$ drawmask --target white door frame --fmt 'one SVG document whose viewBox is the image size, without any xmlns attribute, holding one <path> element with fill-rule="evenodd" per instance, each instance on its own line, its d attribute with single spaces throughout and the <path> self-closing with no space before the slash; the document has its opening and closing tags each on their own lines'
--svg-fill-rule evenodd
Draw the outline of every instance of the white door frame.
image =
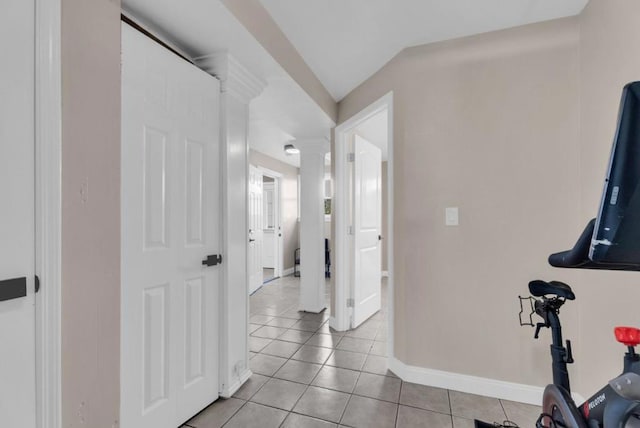
<svg viewBox="0 0 640 428">
<path fill-rule="evenodd" d="M 335 240 L 335 286 L 334 301 L 335 313 L 330 319 L 330 326 L 338 331 L 348 330 L 351 326 L 351 310 L 346 303 L 351 296 L 351 275 L 352 255 L 350 251 L 350 241 L 348 233 L 349 225 L 349 166 L 347 158 L 349 153 L 348 136 L 356 127 L 381 111 L 387 110 L 388 144 L 387 211 L 387 236 L 388 287 L 387 291 L 388 319 L 388 357 L 393 357 L 394 321 L 394 268 L 393 245 L 394 239 L 393 230 L 394 213 L 393 203 L 393 92 L 389 92 L 335 128 L 335 148 L 334 152 L 335 170 L 334 202 Z"/>
<path fill-rule="evenodd" d="M 283 277 L 283 253 L 284 249 L 282 231 L 283 216 L 282 213 L 282 184 L 283 174 L 260 166 L 256 166 L 263 175 L 274 179 L 274 189 L 275 217 L 277 220 L 280 230 L 276 230 L 275 243 L 275 262 L 274 277 Z"/>
<path fill-rule="evenodd" d="M 61 113 L 62 107 L 61 84 L 61 0 L 35 0 L 36 11 L 35 20 L 35 107 L 35 135 L 36 173 L 35 206 L 36 234 L 36 262 L 35 271 L 40 280 L 40 290 L 36 295 L 36 381 L 37 427 L 42 428 L 61 428 Z"/>
</svg>

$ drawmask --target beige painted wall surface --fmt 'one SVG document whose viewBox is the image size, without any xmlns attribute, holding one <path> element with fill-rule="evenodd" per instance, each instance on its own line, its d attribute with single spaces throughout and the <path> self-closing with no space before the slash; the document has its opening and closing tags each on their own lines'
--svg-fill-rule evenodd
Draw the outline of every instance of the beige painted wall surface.
<svg viewBox="0 0 640 428">
<path fill-rule="evenodd" d="M 518 294 L 526 294 L 528 280 L 539 278 L 573 281 L 574 271 L 554 272 L 546 263 L 547 254 L 572 245 L 579 231 L 578 129 L 579 125 L 579 28 L 577 19 L 565 19 L 405 50 L 340 104 L 339 123 L 347 119 L 389 91 L 394 90 L 394 164 L 395 345 L 395 355 L 402 361 L 411 365 L 526 384 L 543 385 L 550 380 L 547 337 L 534 342 L 532 330 L 518 327 Z M 445 227 L 445 207 L 456 206 L 460 208 L 460 227 Z M 577 307 L 565 310 L 565 332 L 575 339 Z"/>
<path fill-rule="evenodd" d="M 119 419 L 120 299 L 120 1 L 105 1 L 62 0 L 62 305 L 62 427 L 117 428 Z"/>
<path fill-rule="evenodd" d="M 640 28 L 637 23 L 640 12 L 640 2 L 624 0 L 591 0 L 581 17 L 581 122 L 580 153 L 581 184 L 579 190 L 581 197 L 580 224 L 575 225 L 576 232 L 591 218 L 596 216 L 614 133 L 622 88 L 627 82 L 640 80 Z M 576 354 L 578 364 L 579 385 L 585 387 L 585 392 L 591 392 L 600 387 L 621 370 L 624 348 L 613 339 L 613 327 L 617 325 L 630 325 L 640 327 L 640 273 L 601 272 L 583 271 L 573 287 L 579 301 L 580 339 Z"/>
<path fill-rule="evenodd" d="M 285 270 L 294 267 L 294 250 L 299 247 L 299 234 L 297 216 L 297 184 L 298 168 L 284 163 L 254 150 L 250 150 L 249 162 L 253 165 L 266 168 L 283 174 L 282 187 L 282 195 L 283 239 L 284 249 L 283 266 Z"/>
</svg>

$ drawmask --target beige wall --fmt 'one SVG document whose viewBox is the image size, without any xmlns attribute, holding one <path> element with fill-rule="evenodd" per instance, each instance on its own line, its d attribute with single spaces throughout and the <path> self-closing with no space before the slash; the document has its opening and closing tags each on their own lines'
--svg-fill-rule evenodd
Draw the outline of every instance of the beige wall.
<svg viewBox="0 0 640 428">
<path fill-rule="evenodd" d="M 344 121 L 392 89 L 394 93 L 394 159 L 395 355 L 406 364 L 539 386 L 549 381 L 548 342 L 532 340 L 533 331 L 520 328 L 517 322 L 518 294 L 525 294 L 528 280 L 539 277 L 571 280 L 574 272 L 554 272 L 546 263 L 547 254 L 572 245 L 579 231 L 578 211 L 579 43 L 579 28 L 577 19 L 566 19 L 404 50 L 403 52 L 340 103 L 339 122 Z M 444 209 L 452 205 L 460 208 L 460 227 L 444 226 Z M 576 337 L 576 306 L 566 311 L 566 332 Z"/>
<path fill-rule="evenodd" d="M 563 314 L 565 336 L 573 340 L 576 364 L 570 367 L 574 389 L 585 396 L 597 389 L 620 370 L 623 348 L 614 341 L 611 328 L 616 325 L 640 325 L 636 310 L 640 295 L 637 273 L 580 271 L 551 269 L 545 261 L 549 253 L 570 248 L 589 219 L 596 215 L 614 130 L 622 85 L 640 77 L 640 28 L 634 23 L 640 14 L 640 4 L 623 0 L 591 0 L 581 16 L 405 50 L 339 104 L 340 123 L 389 91 L 394 90 L 395 196 L 395 318 L 396 356 L 407 364 L 540 386 L 551 380 L 547 331 L 541 340 L 534 342 L 531 330 L 517 327 L 517 294 L 525 294 L 528 280 L 536 278 L 565 280 L 573 286 L 577 300 L 566 305 Z M 460 206 L 460 227 L 444 227 L 444 207 Z"/>
<path fill-rule="evenodd" d="M 119 419 L 120 301 L 120 1 L 107 1 L 62 0 L 62 305 L 62 427 L 117 428 Z"/>
<path fill-rule="evenodd" d="M 251 150 L 250 153 L 249 162 L 253 165 L 266 168 L 283 174 L 282 185 L 282 197 L 283 237 L 284 249 L 283 266 L 285 270 L 294 267 L 294 250 L 299 247 L 299 225 L 297 219 L 297 178 L 299 173 L 299 169 L 264 154 Z"/>
</svg>

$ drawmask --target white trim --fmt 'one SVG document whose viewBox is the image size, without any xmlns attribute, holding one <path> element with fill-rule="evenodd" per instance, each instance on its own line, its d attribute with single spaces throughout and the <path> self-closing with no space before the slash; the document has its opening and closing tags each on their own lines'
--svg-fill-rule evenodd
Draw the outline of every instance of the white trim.
<svg viewBox="0 0 640 428">
<path fill-rule="evenodd" d="M 248 240 L 248 195 L 249 149 L 247 142 L 249 110 L 249 103 L 252 98 L 258 96 L 266 86 L 266 82 L 254 75 L 225 51 L 219 51 L 212 55 L 196 58 L 194 63 L 201 69 L 217 77 L 221 82 L 220 114 L 222 198 L 222 220 L 223 254 L 229 259 L 232 253 L 236 258 L 243 258 L 243 271 L 241 276 L 238 270 L 231 272 L 230 263 L 223 263 L 223 280 L 220 297 L 220 393 L 233 390 L 231 386 L 247 380 L 242 378 L 246 373 L 235 369 L 245 370 L 249 363 L 248 325 L 249 321 Z M 242 190 L 244 198 L 241 209 L 237 203 L 233 203 L 229 192 L 232 174 L 243 176 Z M 241 211 L 245 213 L 241 232 L 233 228 L 239 222 L 233 222 L 232 217 Z M 240 140 L 229 137 L 231 132 L 241 132 L 245 136 Z M 239 346 L 235 338 L 242 338 L 242 346 Z M 238 351 L 242 351 L 242 359 L 238 359 Z"/>
<path fill-rule="evenodd" d="M 196 58 L 194 61 L 198 66 L 217 77 L 221 82 L 221 92 L 228 92 L 243 103 L 248 105 L 251 100 L 259 95 L 267 87 L 267 82 L 257 76 L 245 67 L 234 57 L 225 50 L 222 50 L 211 54 Z"/>
<path fill-rule="evenodd" d="M 387 109 L 388 131 L 388 161 L 387 194 L 388 256 L 388 356 L 393 358 L 394 336 L 394 285 L 393 276 L 394 260 L 393 251 L 394 233 L 393 224 L 394 220 L 393 163 L 394 146 L 393 141 L 393 92 L 389 92 L 335 128 L 335 176 L 332 212 L 335 222 L 335 249 L 336 255 L 334 259 L 335 273 L 335 293 L 334 300 L 335 314 L 330 319 L 330 326 L 338 331 L 344 331 L 350 328 L 350 311 L 347 305 L 347 299 L 350 295 L 350 272 L 348 267 L 351 263 L 348 234 L 349 221 L 348 216 L 348 165 L 347 161 L 348 145 L 347 134 L 360 124 L 381 111 Z"/>
<path fill-rule="evenodd" d="M 292 267 L 293 268 L 288 268 L 283 270 L 283 277 L 286 276 L 292 275 L 294 272 L 294 268 Z"/>
<path fill-rule="evenodd" d="M 35 29 L 35 107 L 36 193 L 36 263 L 35 270 L 40 279 L 40 292 L 36 294 L 36 325 L 37 427 L 42 428 L 60 428 L 61 424 L 61 118 L 62 114 L 61 75 L 61 0 L 36 0 Z"/>
<path fill-rule="evenodd" d="M 220 397 L 224 398 L 228 398 L 233 396 L 247 380 L 251 377 L 253 373 L 249 369 L 245 369 L 242 373 L 238 375 L 237 379 L 230 385 L 224 385 L 223 390 L 219 393 Z"/>
<path fill-rule="evenodd" d="M 403 381 L 463 392 L 530 404 L 541 405 L 544 387 L 515 383 L 492 379 L 407 365 L 394 358 L 389 358 L 389 369 L 400 377 Z M 572 396 L 577 403 L 581 403 L 586 400 L 580 395 L 573 392 Z"/>
</svg>

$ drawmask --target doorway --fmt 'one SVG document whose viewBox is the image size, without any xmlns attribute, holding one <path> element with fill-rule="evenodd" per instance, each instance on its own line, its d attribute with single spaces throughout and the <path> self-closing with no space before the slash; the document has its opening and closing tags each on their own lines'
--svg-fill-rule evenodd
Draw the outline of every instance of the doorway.
<svg viewBox="0 0 640 428">
<path fill-rule="evenodd" d="M 262 173 L 264 225 L 263 228 L 263 256 L 262 260 L 263 274 L 263 285 L 282 276 L 283 274 L 283 237 L 281 199 L 281 194 L 282 174 L 262 168 L 259 169 Z"/>
<path fill-rule="evenodd" d="M 249 260 L 249 279 L 250 283 L 249 294 L 252 294 L 264 285 L 283 275 L 283 237 L 281 189 L 283 174 L 261 167 L 250 165 L 249 170 L 248 214 L 249 222 L 249 240 L 248 244 Z"/>
<path fill-rule="evenodd" d="M 335 231 L 335 257 L 334 261 L 336 268 L 334 302 L 335 311 L 330 320 L 331 326 L 338 331 L 344 331 L 356 327 L 370 315 L 371 309 L 366 307 L 378 298 L 375 294 L 361 288 L 363 283 L 358 277 L 368 278 L 372 273 L 369 269 L 375 269 L 374 274 L 379 277 L 387 276 L 388 312 L 387 320 L 388 340 L 388 355 L 392 357 L 393 341 L 393 156 L 393 94 L 390 92 L 335 128 L 335 197 L 334 218 L 336 222 Z M 386 144 L 386 155 L 382 155 L 381 173 L 385 173 L 386 177 L 383 189 L 384 197 L 380 202 L 380 232 L 378 240 L 380 252 L 386 251 L 386 256 L 382 256 L 380 269 L 374 266 L 364 270 L 358 256 L 359 252 L 372 250 L 375 240 L 367 238 L 366 234 L 372 234 L 364 224 L 358 224 L 358 219 L 362 219 L 362 206 L 358 206 L 359 198 L 357 186 L 358 151 L 362 151 L 357 140 L 373 140 L 380 137 L 370 137 L 366 135 L 373 128 Z M 376 220 L 375 216 L 370 220 L 366 221 L 370 223 Z M 358 241 L 359 232 L 362 239 Z"/>
</svg>

